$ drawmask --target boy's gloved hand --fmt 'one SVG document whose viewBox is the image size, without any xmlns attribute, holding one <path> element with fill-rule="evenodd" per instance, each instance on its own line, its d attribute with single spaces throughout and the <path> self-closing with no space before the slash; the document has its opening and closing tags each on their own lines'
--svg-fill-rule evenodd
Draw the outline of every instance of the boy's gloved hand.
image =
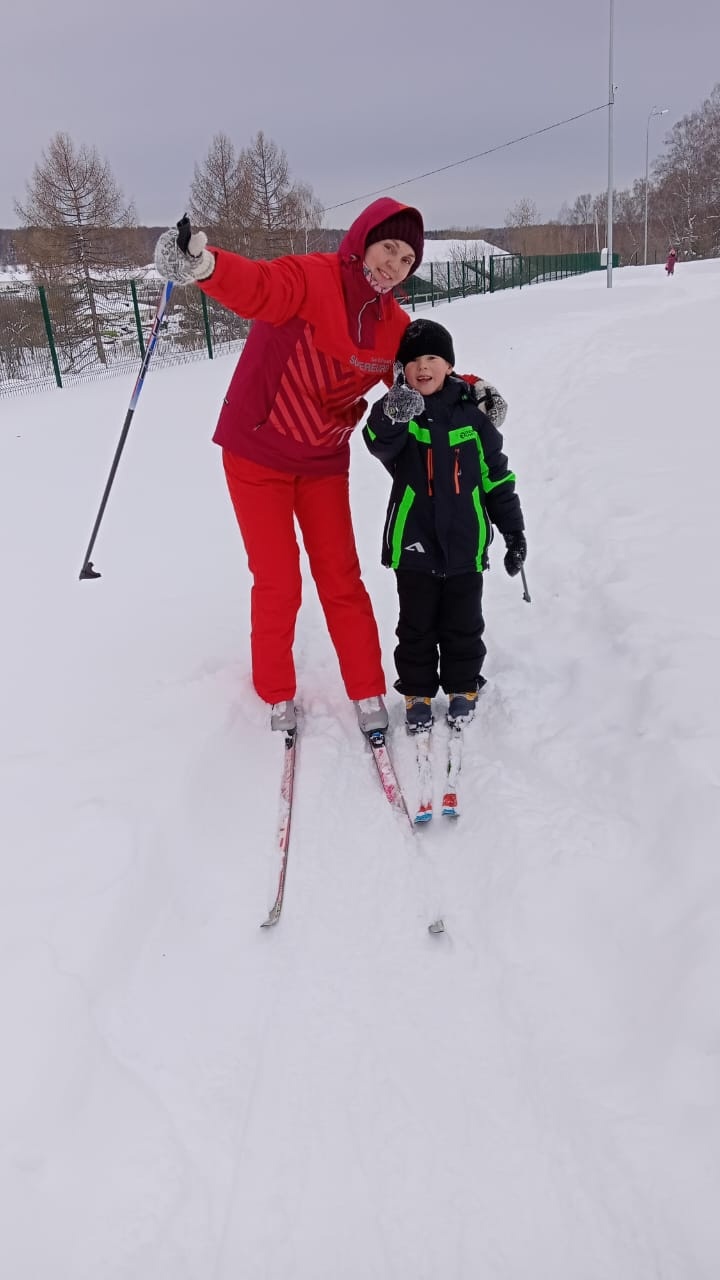
<svg viewBox="0 0 720 1280">
<path fill-rule="evenodd" d="M 508 407 L 507 403 L 496 388 L 479 377 L 471 386 L 473 396 L 481 410 L 488 416 L 495 427 L 499 429 L 504 422 Z"/>
<path fill-rule="evenodd" d="M 186 285 L 206 279 L 212 274 L 215 264 L 215 256 L 206 248 L 207 238 L 204 232 L 192 233 L 189 220 L 186 215 L 175 227 L 161 234 L 157 242 L 154 256 L 155 266 L 161 278 L 179 285 Z"/>
<path fill-rule="evenodd" d="M 423 396 L 418 392 L 407 386 L 402 365 L 397 361 L 394 366 L 395 381 L 392 387 L 386 395 L 383 402 L 383 412 L 395 422 L 406 423 L 424 412 L 425 404 Z"/>
<path fill-rule="evenodd" d="M 518 574 L 525 561 L 527 554 L 527 543 L 523 530 L 503 535 L 507 548 L 504 560 L 504 566 L 509 576 L 513 577 Z"/>
</svg>

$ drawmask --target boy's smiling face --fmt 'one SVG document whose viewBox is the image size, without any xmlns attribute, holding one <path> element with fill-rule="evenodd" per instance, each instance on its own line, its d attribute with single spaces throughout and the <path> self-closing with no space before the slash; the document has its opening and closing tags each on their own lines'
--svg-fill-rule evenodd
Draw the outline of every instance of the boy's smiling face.
<svg viewBox="0 0 720 1280">
<path fill-rule="evenodd" d="M 450 363 L 441 357 L 433 355 L 423 355 L 405 365 L 404 371 L 407 384 L 414 390 L 418 391 L 424 396 L 428 396 L 439 390 L 442 386 L 448 373 L 452 371 L 453 367 Z"/>
</svg>

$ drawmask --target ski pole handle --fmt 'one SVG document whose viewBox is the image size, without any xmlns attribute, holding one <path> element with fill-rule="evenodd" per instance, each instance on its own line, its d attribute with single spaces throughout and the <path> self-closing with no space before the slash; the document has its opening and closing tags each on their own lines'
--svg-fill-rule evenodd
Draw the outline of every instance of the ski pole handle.
<svg viewBox="0 0 720 1280">
<path fill-rule="evenodd" d="M 177 243 L 179 248 L 182 253 L 187 254 L 192 231 L 191 223 L 188 215 L 186 212 L 176 225 L 178 233 L 177 238 Z"/>
</svg>

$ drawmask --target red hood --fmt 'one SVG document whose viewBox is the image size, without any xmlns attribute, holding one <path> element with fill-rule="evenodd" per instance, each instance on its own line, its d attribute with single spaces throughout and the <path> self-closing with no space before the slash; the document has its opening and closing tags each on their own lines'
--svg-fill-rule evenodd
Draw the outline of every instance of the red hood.
<svg viewBox="0 0 720 1280">
<path fill-rule="evenodd" d="M 388 197 L 381 197 L 369 205 L 355 220 L 341 241 L 338 251 L 341 261 L 347 263 L 356 260 L 363 261 L 366 241 L 370 232 L 379 224 L 397 213 L 406 212 L 417 217 L 421 232 L 423 228 L 422 217 L 418 210 Z M 422 260 L 422 247 L 409 274 L 412 275 L 418 268 Z"/>
</svg>

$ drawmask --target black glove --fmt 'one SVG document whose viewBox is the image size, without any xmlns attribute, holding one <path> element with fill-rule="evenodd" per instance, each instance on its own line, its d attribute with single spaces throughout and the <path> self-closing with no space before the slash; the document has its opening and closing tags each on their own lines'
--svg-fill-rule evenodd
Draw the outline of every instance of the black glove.
<svg viewBox="0 0 720 1280">
<path fill-rule="evenodd" d="M 507 549 L 504 559 L 504 566 L 509 576 L 513 577 L 518 574 L 525 561 L 527 554 L 527 542 L 523 531 L 507 533 L 503 535 Z"/>
<path fill-rule="evenodd" d="M 386 395 L 383 402 L 383 412 L 395 422 L 406 423 L 424 413 L 425 403 L 422 394 L 407 386 L 402 365 L 396 362 L 394 369 L 395 380 L 393 386 Z"/>
</svg>

